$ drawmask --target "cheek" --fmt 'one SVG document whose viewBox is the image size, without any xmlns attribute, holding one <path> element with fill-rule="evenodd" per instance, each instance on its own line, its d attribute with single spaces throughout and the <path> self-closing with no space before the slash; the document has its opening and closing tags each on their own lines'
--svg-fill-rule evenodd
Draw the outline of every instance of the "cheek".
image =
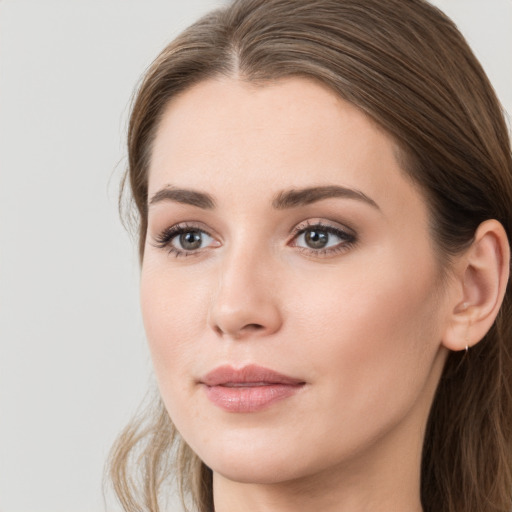
<svg viewBox="0 0 512 512">
<path fill-rule="evenodd" d="M 397 343 L 407 330 L 410 333 L 423 330 L 423 327 L 430 327 L 432 314 L 436 308 L 434 297 L 435 288 L 432 275 L 426 270 L 422 276 L 383 264 L 381 269 L 373 264 L 359 270 L 352 265 L 347 271 L 317 274 L 313 287 L 311 281 L 298 284 L 288 292 L 290 316 L 294 315 L 301 324 L 301 328 L 311 332 L 318 328 L 319 335 L 325 336 L 329 339 L 335 338 L 357 350 L 362 350 L 373 343 L 384 346 Z M 414 336 L 411 336 L 410 342 L 414 342 Z"/>
<path fill-rule="evenodd" d="M 426 264 L 424 273 L 420 276 L 382 261 L 382 266 L 367 266 L 359 272 L 354 270 L 337 276 L 327 276 L 317 282 L 313 291 L 295 294 L 294 305 L 289 306 L 298 310 L 296 331 L 300 340 L 295 346 L 302 359 L 310 361 L 316 379 L 320 382 L 328 382 L 323 376 L 329 375 L 331 386 L 325 396 L 327 401 L 340 400 L 354 408 L 354 418 L 359 413 L 358 407 L 363 405 L 375 410 L 385 404 L 387 408 L 395 403 L 398 408 L 420 391 L 427 379 L 439 345 L 440 327 L 433 275 Z M 351 395 L 361 400 L 350 400 Z"/>
<path fill-rule="evenodd" d="M 163 266 L 152 265 L 150 261 L 144 264 L 141 275 L 140 297 L 142 313 L 146 335 L 157 377 L 159 383 L 177 378 L 190 366 L 190 360 L 197 356 L 196 345 L 192 341 L 201 339 L 201 335 L 205 328 L 209 286 L 202 280 L 198 280 L 186 273 L 171 272 Z"/>
</svg>

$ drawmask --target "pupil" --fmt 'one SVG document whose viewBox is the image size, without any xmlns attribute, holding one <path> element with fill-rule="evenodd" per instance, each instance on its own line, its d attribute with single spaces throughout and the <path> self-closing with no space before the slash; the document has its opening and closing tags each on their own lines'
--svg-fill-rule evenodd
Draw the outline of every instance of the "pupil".
<svg viewBox="0 0 512 512">
<path fill-rule="evenodd" d="M 202 240 L 201 233 L 197 231 L 191 231 L 180 234 L 180 243 L 183 248 L 187 250 L 192 250 L 197 249 L 201 246 Z"/>
<path fill-rule="evenodd" d="M 306 232 L 305 237 L 306 242 L 309 247 L 317 249 L 325 247 L 328 241 L 328 234 L 324 231 L 311 230 Z"/>
</svg>

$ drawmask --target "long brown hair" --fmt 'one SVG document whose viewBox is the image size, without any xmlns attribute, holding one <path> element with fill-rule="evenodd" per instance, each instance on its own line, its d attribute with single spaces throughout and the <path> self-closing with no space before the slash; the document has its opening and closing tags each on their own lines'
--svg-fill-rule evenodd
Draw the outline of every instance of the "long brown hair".
<svg viewBox="0 0 512 512">
<path fill-rule="evenodd" d="M 139 218 L 140 255 L 143 259 L 147 220 L 147 177 L 152 145 L 163 111 L 171 98 L 198 82 L 219 74 L 264 85 L 268 81 L 290 76 L 305 76 L 321 82 L 370 116 L 393 136 L 400 148 L 401 166 L 424 192 L 430 211 L 432 235 L 444 264 L 471 242 L 478 224 L 492 218 L 501 221 L 510 239 L 512 231 L 512 165 L 509 135 L 500 105 L 482 68 L 452 21 L 424 0 L 236 0 L 228 6 L 211 13 L 188 28 L 157 57 L 143 79 L 134 102 L 128 134 L 129 165 L 127 179 Z M 421 498 L 425 512 L 511 512 L 512 504 L 512 332 L 510 285 L 498 318 L 486 337 L 467 354 L 450 353 L 430 413 L 424 444 L 421 478 Z M 182 494 L 200 512 L 213 511 L 212 474 L 178 435 L 159 398 L 152 412 L 146 411 L 122 433 L 112 451 L 110 473 L 117 494 L 126 512 L 159 512 L 159 496 L 169 475 L 175 471 Z"/>
</svg>

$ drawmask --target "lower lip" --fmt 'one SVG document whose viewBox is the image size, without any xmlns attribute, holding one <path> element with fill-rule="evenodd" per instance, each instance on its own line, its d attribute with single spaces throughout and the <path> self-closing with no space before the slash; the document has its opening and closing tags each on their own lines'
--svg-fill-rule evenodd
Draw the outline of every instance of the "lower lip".
<svg viewBox="0 0 512 512">
<path fill-rule="evenodd" d="M 232 387 L 224 386 L 204 386 L 208 398 L 212 403 L 228 412 L 233 412 L 246 413 L 259 411 L 266 408 L 276 402 L 292 396 L 300 390 L 303 386 L 302 384 L 295 385 L 281 384 L 270 384 L 266 385 Z"/>
</svg>

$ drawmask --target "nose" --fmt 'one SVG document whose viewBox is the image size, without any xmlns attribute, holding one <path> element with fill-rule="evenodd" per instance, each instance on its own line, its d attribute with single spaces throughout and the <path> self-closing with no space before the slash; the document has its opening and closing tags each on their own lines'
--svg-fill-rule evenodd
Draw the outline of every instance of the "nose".
<svg viewBox="0 0 512 512">
<path fill-rule="evenodd" d="M 220 270 L 219 281 L 213 296 L 209 314 L 209 325 L 220 338 L 242 339 L 255 336 L 260 337 L 266 336 L 276 333 L 282 325 L 282 318 L 278 299 L 276 270 L 270 261 L 257 257 L 255 251 L 241 251 L 224 261 Z"/>
</svg>

